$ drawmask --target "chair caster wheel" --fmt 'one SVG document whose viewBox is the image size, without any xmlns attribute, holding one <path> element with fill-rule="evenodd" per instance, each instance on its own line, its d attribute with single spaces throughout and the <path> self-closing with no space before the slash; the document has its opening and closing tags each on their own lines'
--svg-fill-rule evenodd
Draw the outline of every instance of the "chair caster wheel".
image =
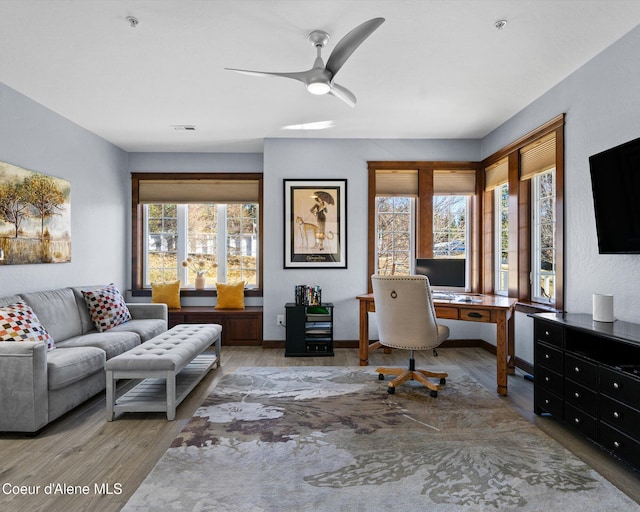
<svg viewBox="0 0 640 512">
<path fill-rule="evenodd" d="M 446 378 L 441 378 L 440 381 L 440 385 L 445 385 L 446 383 Z"/>
<path fill-rule="evenodd" d="M 438 354 L 436 350 L 437 349 L 433 349 L 433 356 L 436 357 L 438 356 Z"/>
<path fill-rule="evenodd" d="M 389 386 L 387 390 L 388 394 L 394 394 L 395 392 L 395 387 Z"/>
<path fill-rule="evenodd" d="M 378 380 L 383 381 L 384 379 L 384 374 L 380 373 L 378 375 Z"/>
<path fill-rule="evenodd" d="M 438 392 L 434 390 L 431 390 L 430 392 L 430 396 L 434 398 L 437 398 Z"/>
</svg>

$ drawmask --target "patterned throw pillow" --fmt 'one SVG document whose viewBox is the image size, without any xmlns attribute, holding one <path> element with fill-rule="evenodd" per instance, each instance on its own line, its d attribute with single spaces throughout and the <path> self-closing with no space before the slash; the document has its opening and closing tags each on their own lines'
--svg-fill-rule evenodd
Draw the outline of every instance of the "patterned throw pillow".
<svg viewBox="0 0 640 512">
<path fill-rule="evenodd" d="M 122 296 L 114 284 L 110 284 L 103 288 L 92 291 L 82 291 L 83 296 L 87 305 L 90 315 L 98 332 L 104 332 L 131 319 L 130 313 Z"/>
<path fill-rule="evenodd" d="M 55 348 L 54 341 L 45 328 L 39 321 L 32 308 L 21 301 L 12 304 L 0 307 L 0 341 L 5 342 L 23 342 L 28 341 L 33 342 L 44 341 L 47 346 L 47 350 L 51 350 Z"/>
</svg>

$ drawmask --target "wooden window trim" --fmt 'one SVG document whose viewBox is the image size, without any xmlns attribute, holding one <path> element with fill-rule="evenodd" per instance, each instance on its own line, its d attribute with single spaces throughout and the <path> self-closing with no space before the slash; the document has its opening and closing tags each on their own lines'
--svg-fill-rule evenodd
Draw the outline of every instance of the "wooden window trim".
<svg viewBox="0 0 640 512">
<path fill-rule="evenodd" d="M 484 181 L 479 170 L 479 162 L 459 161 L 368 161 L 368 247 L 367 270 L 368 293 L 372 292 L 370 277 L 375 273 L 376 241 L 375 223 L 376 209 L 376 170 L 391 170 L 418 169 L 418 192 L 416 210 L 416 257 L 427 258 L 433 256 L 433 170 L 474 170 L 476 174 L 476 194 L 472 196 L 470 209 L 471 221 L 470 237 L 472 242 L 471 261 L 471 273 L 470 284 L 472 291 L 477 292 L 480 288 L 481 271 L 480 256 L 481 230 L 480 207 L 482 203 L 477 197 L 484 186 Z"/>
<path fill-rule="evenodd" d="M 480 169 L 485 169 L 506 157 L 509 161 L 509 249 L 510 258 L 509 279 L 509 296 L 517 298 L 522 302 L 532 303 L 530 282 L 531 262 L 531 187 L 530 180 L 521 181 L 519 174 L 520 163 L 519 152 L 522 148 L 554 132 L 556 139 L 556 274 L 555 287 L 556 297 L 555 302 L 545 306 L 560 311 L 564 309 L 564 154 L 564 136 L 565 114 L 561 114 L 496 152 L 482 161 Z M 482 293 L 493 293 L 494 252 L 488 241 L 484 239 L 482 259 L 483 274 Z M 493 234 L 495 220 L 493 214 L 493 192 L 485 192 L 482 196 L 483 203 L 482 208 L 483 233 L 486 238 L 489 233 Z"/>
<path fill-rule="evenodd" d="M 146 180 L 209 180 L 213 179 L 226 180 L 247 180 L 258 181 L 259 189 L 258 250 L 259 254 L 257 287 L 245 290 L 245 296 L 263 296 L 263 262 L 264 258 L 263 249 L 263 174 L 257 173 L 131 173 L 131 195 L 132 199 L 131 212 L 132 225 L 131 236 L 131 292 L 133 296 L 151 296 L 151 289 L 144 287 L 142 267 L 144 259 L 143 250 L 144 246 L 142 238 L 144 232 L 143 225 L 143 206 L 139 200 L 139 190 L 140 182 Z M 216 296 L 218 292 L 214 289 L 196 290 L 184 289 L 180 291 L 182 297 L 199 296 Z"/>
</svg>

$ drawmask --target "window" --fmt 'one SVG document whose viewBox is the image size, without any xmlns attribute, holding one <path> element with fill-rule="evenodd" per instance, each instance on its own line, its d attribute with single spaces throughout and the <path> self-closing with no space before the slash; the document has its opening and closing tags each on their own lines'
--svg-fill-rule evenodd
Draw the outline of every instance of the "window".
<svg viewBox="0 0 640 512">
<path fill-rule="evenodd" d="M 155 174 L 134 174 L 132 179 L 133 219 L 133 250 L 132 269 L 133 291 L 148 289 L 152 282 L 179 280 L 186 293 L 195 284 L 196 270 L 203 268 L 206 288 L 210 291 L 214 290 L 216 281 L 229 283 L 244 281 L 247 287 L 259 293 L 246 293 L 252 295 L 261 294 L 261 230 L 260 209 L 262 193 L 262 176 L 253 174 L 188 174 L 168 175 Z M 184 261 L 192 260 L 192 264 L 183 265 Z"/>
<path fill-rule="evenodd" d="M 496 257 L 495 264 L 495 294 L 507 295 L 509 283 L 508 281 L 509 271 L 509 218 L 508 211 L 509 187 L 507 182 L 494 188 L 495 212 L 495 217 L 494 221 L 495 231 L 495 253 Z"/>
<path fill-rule="evenodd" d="M 368 162 L 369 177 L 368 216 L 368 237 L 369 245 L 367 271 L 369 276 L 376 273 L 385 274 L 408 275 L 414 273 L 416 259 L 436 256 L 466 258 L 468 277 L 470 273 L 472 254 L 470 255 L 472 198 L 475 194 L 477 162 L 392 162 Z"/>
<path fill-rule="evenodd" d="M 467 220 L 469 207 L 469 200 L 467 196 L 449 195 L 436 195 L 433 199 L 433 253 L 434 257 L 451 258 L 465 258 L 468 236 L 468 224 Z"/>
<path fill-rule="evenodd" d="M 154 204 L 144 205 L 146 238 L 147 244 L 145 252 L 145 276 L 144 285 L 149 287 L 152 282 L 180 280 L 183 287 L 195 285 L 196 268 L 192 265 L 183 266 L 182 262 L 190 258 L 195 261 L 202 261 L 206 286 L 215 286 L 216 282 L 233 282 L 244 281 L 247 287 L 257 287 L 257 219 L 258 207 L 257 203 L 221 204 Z"/>
<path fill-rule="evenodd" d="M 410 275 L 413 270 L 413 262 L 415 258 L 414 238 L 415 226 L 415 199 L 411 197 L 396 196 L 398 197 L 377 196 L 376 201 L 376 224 L 377 242 L 376 273 L 383 275 Z"/>
<path fill-rule="evenodd" d="M 555 207 L 556 202 L 555 191 L 555 169 L 537 175 L 532 178 L 532 227 L 533 234 L 532 249 L 532 300 L 539 302 L 555 302 L 555 270 L 556 266 L 555 229 L 556 222 Z"/>
<path fill-rule="evenodd" d="M 482 162 L 485 171 L 485 190 L 483 206 L 483 291 L 487 293 L 507 293 L 534 310 L 550 306 L 562 311 L 564 305 L 563 276 L 563 225 L 564 113 L 504 148 Z"/>
</svg>

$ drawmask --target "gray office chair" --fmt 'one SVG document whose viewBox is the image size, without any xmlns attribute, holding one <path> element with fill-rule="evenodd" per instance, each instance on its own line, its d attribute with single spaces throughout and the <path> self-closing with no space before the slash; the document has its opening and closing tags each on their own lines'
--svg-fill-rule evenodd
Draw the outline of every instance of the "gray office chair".
<svg viewBox="0 0 640 512">
<path fill-rule="evenodd" d="M 384 375 L 392 375 L 397 377 L 389 382 L 388 393 L 394 394 L 396 388 L 408 380 L 416 380 L 431 390 L 431 397 L 437 397 L 437 393 L 446 382 L 447 373 L 415 369 L 414 350 L 433 350 L 449 337 L 449 327 L 437 324 L 428 277 L 419 275 L 413 276 L 390 276 L 372 275 L 372 282 L 378 330 L 381 345 L 393 348 L 410 350 L 409 369 L 380 367 L 376 369 L 380 380 L 384 380 Z M 432 382 L 429 378 L 439 379 L 439 384 Z"/>
</svg>

